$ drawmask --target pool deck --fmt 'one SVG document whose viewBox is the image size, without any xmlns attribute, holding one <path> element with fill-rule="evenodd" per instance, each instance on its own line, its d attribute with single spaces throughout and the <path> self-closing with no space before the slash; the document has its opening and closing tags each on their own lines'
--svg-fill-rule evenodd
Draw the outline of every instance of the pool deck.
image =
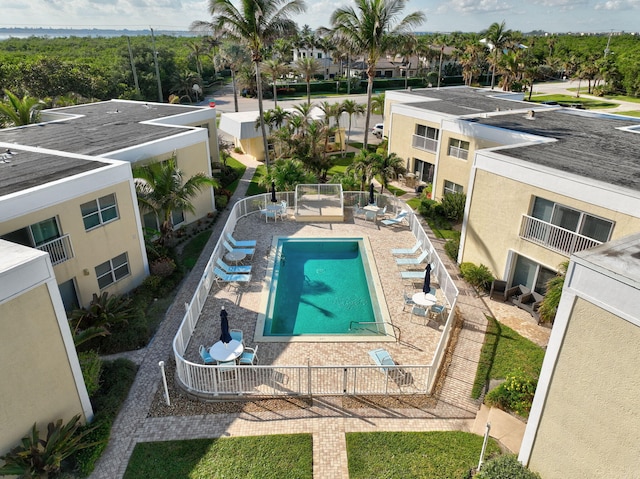
<svg viewBox="0 0 640 479">
<path fill-rule="evenodd" d="M 390 407 L 375 405 L 359 408 L 345 408 L 341 398 L 314 398 L 313 406 L 306 409 L 267 410 L 249 413 L 158 417 L 149 417 L 150 407 L 161 384 L 159 361 L 170 362 L 172 355 L 172 341 L 184 314 L 184 304 L 190 301 L 229 212 L 223 211 L 201 258 L 182 284 L 174 303 L 150 344 L 139 351 L 122 354 L 139 364 L 139 370 L 129 395 L 113 425 L 110 442 L 90 478 L 103 479 L 122 479 L 134 446 L 139 442 L 292 433 L 311 433 L 313 437 L 313 477 L 317 479 L 348 478 L 345 432 L 378 431 L 429 431 L 454 430 L 471 431 L 481 404 L 469 398 L 486 326 L 486 315 L 492 315 L 543 347 L 548 340 L 549 328 L 536 325 L 531 316 L 515 307 L 491 301 L 484 295 L 480 296 L 458 277 L 458 268 L 444 254 L 442 242 L 429 236 L 460 291 L 457 307 L 464 320 L 436 405 L 428 408 L 415 407 L 409 404 Z M 428 362 L 428 349 L 439 333 L 433 327 L 408 325 L 408 313 L 402 313 L 402 292 L 397 267 L 388 251 L 393 246 L 376 241 L 379 250 L 376 254 L 377 270 L 391 272 L 387 279 L 381 279 L 392 317 L 399 325 L 420 335 L 406 338 L 421 347 Z M 227 290 L 214 292 L 205 306 L 205 315 L 218 319 L 220 304 L 229 304 L 231 327 L 249 331 L 258 306 L 260 271 L 258 265 L 256 281 L 247 286 L 239 297 Z M 324 360 L 313 344 L 304 345 L 287 344 L 271 351 L 261 343 L 258 353 L 261 362 L 280 361 L 302 354 L 321 364 Z M 250 217 L 240 224 L 237 231 L 238 239 L 256 238 L 260 242 L 269 240 L 258 238 L 253 228 L 260 224 L 271 228 L 270 236 L 296 226 L 288 222 L 268 223 Z M 238 157 L 248 167 L 231 203 L 243 197 L 257 165 L 246 157 Z M 394 244 L 413 245 L 407 229 L 393 227 L 385 232 L 392 236 Z M 373 237 L 384 233 L 370 222 L 347 223 L 344 228 L 358 228 Z M 339 226 L 331 223 L 304 226 L 313 230 L 313 235 L 330 234 Z M 201 324 L 198 333 L 204 342 L 216 339 L 216 330 L 208 330 Z M 341 353 L 355 361 L 366 362 L 367 357 L 361 350 Z M 409 359 L 401 345 L 391 348 L 385 343 L 401 363 Z M 265 253 L 265 246 L 260 245 L 255 264 Z M 217 321 L 209 326 L 217 328 Z"/>
</svg>

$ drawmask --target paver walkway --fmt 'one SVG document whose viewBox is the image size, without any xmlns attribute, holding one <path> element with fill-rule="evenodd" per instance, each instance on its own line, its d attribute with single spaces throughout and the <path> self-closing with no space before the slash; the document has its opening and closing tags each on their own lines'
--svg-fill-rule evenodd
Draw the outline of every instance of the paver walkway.
<svg viewBox="0 0 640 479">
<path fill-rule="evenodd" d="M 460 294 L 457 305 L 465 320 L 436 406 L 429 409 L 408 408 L 404 409 L 372 408 L 344 409 L 340 398 L 315 398 L 311 408 L 208 416 L 204 415 L 154 418 L 146 416 L 160 383 L 159 361 L 169 361 L 172 354 L 172 341 L 184 313 L 183 305 L 190 301 L 206 264 L 226 221 L 229 210 L 224 210 L 213 227 L 212 235 L 195 267 L 185 279 L 166 317 L 150 344 L 144 349 L 127 356 L 139 364 L 139 370 L 128 398 L 113 425 L 111 439 L 91 478 L 99 479 L 122 478 L 136 442 L 291 433 L 313 433 L 313 447 L 314 479 L 348 478 L 345 432 L 376 431 L 418 431 L 459 430 L 470 431 L 480 404 L 469 397 L 486 326 L 486 314 L 491 314 L 484 301 L 462 281 L 456 281 Z M 247 157 L 239 157 L 247 169 L 231 201 L 230 206 L 243 196 L 258 164 Z M 431 240 L 453 279 L 458 278 L 456 265 L 448 259 L 443 250 L 443 242 L 432 236 Z"/>
</svg>

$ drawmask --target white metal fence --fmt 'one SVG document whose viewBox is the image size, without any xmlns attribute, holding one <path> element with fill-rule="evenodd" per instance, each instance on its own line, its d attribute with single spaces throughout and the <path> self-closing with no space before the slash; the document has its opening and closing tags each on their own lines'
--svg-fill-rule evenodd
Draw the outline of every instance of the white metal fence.
<svg viewBox="0 0 640 479">
<path fill-rule="evenodd" d="M 49 253 L 52 265 L 56 265 L 70 259 L 74 256 L 69 234 L 67 234 L 37 246 L 36 249 Z"/>
<path fill-rule="evenodd" d="M 520 231 L 520 237 L 567 256 L 568 257 L 572 254 L 601 244 L 601 242 L 541 220 L 527 215 L 523 215 Z"/>
<path fill-rule="evenodd" d="M 258 213 L 270 199 L 270 195 L 266 194 L 243 199 L 235 204 L 213 251 L 190 303 L 185 303 L 185 315 L 174 338 L 173 347 L 176 364 L 176 374 L 179 384 L 186 390 L 202 396 L 237 395 L 282 396 L 404 394 L 431 393 L 435 382 L 435 376 L 443 359 L 450 335 L 458 291 L 417 218 L 411 212 L 408 216 L 409 225 L 414 235 L 430 253 L 430 260 L 434 267 L 431 273 L 436 276 L 449 307 L 447 321 L 430 365 L 406 365 L 390 367 L 343 365 L 331 366 L 296 365 L 292 366 L 239 366 L 231 370 L 220 370 L 219 366 L 198 364 L 187 360 L 184 355 L 214 281 L 213 269 L 217 257 L 223 255 L 222 240 L 225 233 L 233 233 L 238 219 L 249 214 Z M 403 202 L 394 197 L 377 194 L 378 207 L 386 205 L 398 212 L 402 208 L 409 210 Z M 348 206 L 369 198 L 367 192 L 344 192 L 343 203 Z M 292 192 L 278 193 L 278 200 L 290 202 L 293 198 Z"/>
</svg>

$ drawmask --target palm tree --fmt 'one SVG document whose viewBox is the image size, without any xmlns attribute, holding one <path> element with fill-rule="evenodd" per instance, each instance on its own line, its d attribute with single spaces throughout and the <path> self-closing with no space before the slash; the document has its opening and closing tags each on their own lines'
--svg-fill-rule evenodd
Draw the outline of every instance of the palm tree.
<svg viewBox="0 0 640 479">
<path fill-rule="evenodd" d="M 361 191 L 364 191 L 366 184 L 370 183 L 374 175 L 374 154 L 363 148 L 355 156 L 352 163 L 345 168 L 345 173 L 350 174 L 354 174 L 362 178 Z"/>
<path fill-rule="evenodd" d="M 510 42 L 513 35 L 512 31 L 507 29 L 505 20 L 500 23 L 494 22 L 484 33 L 486 41 L 489 46 L 489 48 L 493 50 L 493 63 L 492 70 L 491 89 L 494 90 L 496 69 L 498 62 L 498 57 L 503 48 Z"/>
<path fill-rule="evenodd" d="M 553 323 L 560 301 L 565 280 L 566 273 L 569 265 L 569 261 L 565 261 L 559 265 L 557 275 L 549 280 L 546 285 L 546 291 L 545 296 L 541 303 L 539 308 L 540 322 L 549 322 Z"/>
<path fill-rule="evenodd" d="M 384 120 L 385 98 L 385 93 L 381 93 L 371 98 L 371 104 L 370 109 L 372 113 L 382 116 Z"/>
<path fill-rule="evenodd" d="M 363 104 L 359 104 L 352 100 L 347 99 L 343 102 L 342 106 L 342 110 L 349 115 L 349 124 L 347 136 L 347 145 L 349 144 L 350 140 L 351 127 L 352 123 L 352 119 L 353 115 L 359 115 L 364 114 L 367 106 Z M 346 147 L 343 153 L 343 158 L 346 153 Z"/>
<path fill-rule="evenodd" d="M 0 103 L 0 120 L 4 120 L 4 123 L 8 126 L 21 126 L 38 122 L 40 117 L 40 111 L 44 105 L 42 101 L 25 95 L 21 99 L 5 88 L 4 92 L 9 102 Z"/>
<path fill-rule="evenodd" d="M 235 42 L 227 41 L 222 44 L 218 49 L 218 53 L 215 58 L 215 63 L 218 63 L 222 66 L 228 66 L 231 73 L 235 112 L 239 111 L 237 94 L 236 75 L 242 64 L 247 64 L 250 60 L 249 54 L 246 47 Z"/>
<path fill-rule="evenodd" d="M 283 62 L 279 60 L 271 59 L 264 62 L 265 71 L 271 76 L 273 87 L 274 107 L 277 107 L 277 81 L 280 77 L 288 72 L 288 66 Z"/>
<path fill-rule="evenodd" d="M 444 56 L 444 51 L 446 47 L 449 42 L 447 35 L 436 35 L 435 41 L 439 48 L 439 62 L 438 75 L 437 88 L 439 88 L 441 80 L 443 74 L 442 69 L 443 60 Z"/>
<path fill-rule="evenodd" d="M 177 166 L 177 159 L 173 157 L 166 161 L 157 162 L 133 169 L 133 173 L 139 203 L 141 210 L 154 213 L 158 219 L 162 221 L 160 228 L 160 238 L 158 242 L 162 245 L 167 245 L 173 233 L 172 211 L 180 211 L 195 212 L 195 207 L 191 201 L 204 187 L 219 187 L 219 183 L 213 178 L 209 177 L 203 173 L 198 173 L 185 180 L 183 173 Z"/>
<path fill-rule="evenodd" d="M 397 177 L 398 174 L 403 174 L 406 170 L 404 166 L 404 160 L 396 155 L 394 152 L 387 155 L 378 153 L 372 155 L 372 163 L 371 171 L 373 176 L 379 176 L 381 184 L 380 194 L 382 194 L 388 186 L 390 179 Z"/>
<path fill-rule="evenodd" d="M 268 43 L 296 31 L 295 24 L 288 16 L 304 12 L 307 8 L 303 0 L 241 0 L 239 8 L 235 6 L 232 0 L 209 0 L 209 10 L 213 17 L 210 23 L 197 21 L 192 24 L 192 28 L 209 28 L 216 32 L 246 44 L 250 51 L 255 70 L 259 110 L 259 117 L 262 118 L 264 111 L 260 65 L 263 60 L 263 53 Z M 269 151 L 265 125 L 261 121 L 261 127 L 266 166 L 269 167 Z"/>
<path fill-rule="evenodd" d="M 357 52 L 365 55 L 367 64 L 368 85 L 367 90 L 367 107 L 364 137 L 364 148 L 367 148 L 371 111 L 371 99 L 373 91 L 373 82 L 375 75 L 375 66 L 380 57 L 391 49 L 395 37 L 409 34 L 412 27 L 422 24 L 426 16 L 421 12 L 414 12 L 398 21 L 398 16 L 406 6 L 406 0 L 356 0 L 356 9 L 349 7 L 338 8 L 331 16 L 331 23 L 336 36 L 341 37 Z"/>
<path fill-rule="evenodd" d="M 273 166 L 269 169 L 267 173 L 260 182 L 261 185 L 267 187 L 271 185 L 271 181 L 275 183 L 276 187 L 279 191 L 294 191 L 297 184 L 313 183 L 317 181 L 314 175 L 307 173 L 302 162 L 294 159 L 281 159 L 274 162 Z"/>
<path fill-rule="evenodd" d="M 304 57 L 297 60 L 294 65 L 295 69 L 305 77 L 305 81 L 307 86 L 307 103 L 310 104 L 310 83 L 313 76 L 320 68 L 320 66 L 316 59 L 309 57 Z"/>
</svg>

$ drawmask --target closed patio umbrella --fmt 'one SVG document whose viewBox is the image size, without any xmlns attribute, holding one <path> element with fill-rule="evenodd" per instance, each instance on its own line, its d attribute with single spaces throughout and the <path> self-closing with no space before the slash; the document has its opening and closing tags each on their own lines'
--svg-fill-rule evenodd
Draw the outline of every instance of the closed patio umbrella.
<svg viewBox="0 0 640 479">
<path fill-rule="evenodd" d="M 276 191 L 275 182 L 272 182 L 271 185 L 271 202 L 275 203 L 278 201 L 276 197 Z"/>
<path fill-rule="evenodd" d="M 223 305 L 220 313 L 221 321 L 221 333 L 220 340 L 225 344 L 229 343 L 232 339 L 229 332 L 229 326 L 227 313 Z"/>
<path fill-rule="evenodd" d="M 423 293 L 427 294 L 430 293 L 430 283 L 431 265 L 432 264 L 428 263 L 425 269 L 425 277 L 423 287 Z"/>
<path fill-rule="evenodd" d="M 373 183 L 370 183 L 369 192 L 369 204 L 373 204 L 375 203 L 374 194 L 374 187 Z"/>
</svg>

